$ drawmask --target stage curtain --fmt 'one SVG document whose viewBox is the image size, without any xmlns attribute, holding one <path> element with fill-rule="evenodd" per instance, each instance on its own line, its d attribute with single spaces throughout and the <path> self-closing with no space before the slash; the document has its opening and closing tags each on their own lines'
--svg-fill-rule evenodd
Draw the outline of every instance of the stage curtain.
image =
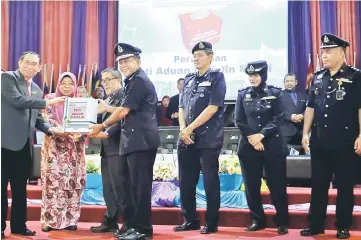
<svg viewBox="0 0 361 240">
<path fill-rule="evenodd" d="M 361 25 L 360 24 L 356 24 L 356 14 L 355 1 L 338 1 L 337 4 L 337 13 L 338 31 L 338 35 L 342 38 L 350 42 L 350 46 L 346 50 L 346 59 L 348 64 L 353 65 L 353 56 L 357 49 L 356 47 L 357 41 L 357 34 L 356 27 Z M 357 20 L 360 22 L 360 19 Z"/>
<path fill-rule="evenodd" d="M 40 52 L 40 48 L 41 24 L 41 10 L 42 2 L 38 1 L 28 1 L 24 2 L 18 1 L 9 1 L 9 25 L 10 29 L 9 36 L 9 47 L 8 51 L 9 57 L 9 70 L 16 70 L 18 67 L 18 61 L 20 57 L 22 52 L 27 51 L 34 51 L 38 53 Z M 40 78 L 39 73 L 33 80 L 38 84 L 40 83 Z M 7 37 L 2 35 L 2 39 Z"/>
<path fill-rule="evenodd" d="M 51 64 L 54 64 L 54 80 L 53 85 L 55 89 L 57 83 L 59 72 L 65 72 L 66 70 L 67 64 L 70 64 L 71 58 L 71 46 L 73 14 L 72 15 L 73 3 L 66 1 L 62 2 L 56 1 L 44 1 L 42 8 L 42 20 L 41 43 L 41 55 L 43 59 L 43 63 L 47 64 L 47 76 L 50 76 Z M 43 69 L 43 74 L 45 70 Z"/>
<path fill-rule="evenodd" d="M 290 1 L 289 0 L 288 5 L 289 12 L 288 13 L 288 34 L 289 38 L 288 42 L 289 66 L 289 71 L 294 73 L 298 80 L 298 85 L 297 87 L 300 91 L 305 89 L 308 64 L 309 56 L 312 52 L 311 32 L 310 9 L 310 2 Z"/>
<path fill-rule="evenodd" d="M 92 65 L 99 62 L 99 36 L 98 13 L 98 6 L 99 2 L 95 1 L 88 1 L 87 3 L 86 22 L 85 29 L 86 27 L 85 36 L 86 40 L 85 47 L 85 52 L 86 76 L 87 76 L 89 76 L 91 71 Z M 89 81 L 88 77 L 87 78 L 86 80 L 88 85 L 89 84 L 88 80 Z M 87 85 L 86 86 L 89 91 L 89 86 Z"/>
<path fill-rule="evenodd" d="M 1 27 L 2 31 L 1 46 L 1 68 L 4 72 L 9 70 L 9 37 L 8 39 L 9 33 L 9 2 L 7 1 L 1 1 Z"/>
</svg>

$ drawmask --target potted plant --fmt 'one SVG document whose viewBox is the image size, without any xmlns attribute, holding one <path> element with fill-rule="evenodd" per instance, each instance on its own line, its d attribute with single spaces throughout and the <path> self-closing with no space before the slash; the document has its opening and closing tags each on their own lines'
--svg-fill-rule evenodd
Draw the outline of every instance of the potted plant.
<svg viewBox="0 0 361 240">
<path fill-rule="evenodd" d="M 179 188 L 178 175 L 177 166 L 170 162 L 160 161 L 156 161 L 153 168 L 153 174 L 152 197 L 152 206 L 167 207 L 174 207 L 174 199 L 176 198 Z"/>
<path fill-rule="evenodd" d="M 102 188 L 102 178 L 100 174 L 100 167 L 95 164 L 92 160 L 88 160 L 86 166 L 87 179 L 86 180 L 86 188 L 89 189 L 98 189 Z"/>
</svg>

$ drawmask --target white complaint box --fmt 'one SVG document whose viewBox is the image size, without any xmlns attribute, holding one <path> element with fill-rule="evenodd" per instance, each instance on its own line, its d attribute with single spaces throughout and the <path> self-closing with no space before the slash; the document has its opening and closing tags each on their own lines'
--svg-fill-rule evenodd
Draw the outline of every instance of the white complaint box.
<svg viewBox="0 0 361 240">
<path fill-rule="evenodd" d="M 97 112 L 98 100 L 91 98 L 67 98 L 64 105 L 64 113 L 63 126 L 64 132 L 73 133 L 89 133 L 90 131 L 89 126 L 97 122 Z"/>
</svg>

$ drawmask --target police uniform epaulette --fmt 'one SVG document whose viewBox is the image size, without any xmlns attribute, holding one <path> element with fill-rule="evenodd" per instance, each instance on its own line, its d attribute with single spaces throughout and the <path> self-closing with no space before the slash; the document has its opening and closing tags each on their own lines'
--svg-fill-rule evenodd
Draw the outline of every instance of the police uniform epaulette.
<svg viewBox="0 0 361 240">
<path fill-rule="evenodd" d="M 248 89 L 251 87 L 248 87 L 238 90 L 238 93 L 240 93 L 248 91 Z"/>
<path fill-rule="evenodd" d="M 353 66 L 349 65 L 348 66 L 355 71 L 359 72 L 361 70 Z"/>
<path fill-rule="evenodd" d="M 209 72 L 214 73 L 216 73 L 220 71 L 220 69 L 213 69 Z"/>
<path fill-rule="evenodd" d="M 319 73 L 325 70 L 325 68 L 321 68 L 320 70 L 316 71 L 313 73 L 314 75 Z"/>
<path fill-rule="evenodd" d="M 278 90 L 282 90 L 282 88 L 273 86 L 274 85 L 268 85 L 269 88 L 273 88 Z"/>
<path fill-rule="evenodd" d="M 185 76 L 188 77 L 198 74 L 195 72 L 191 73 L 189 73 Z"/>
</svg>

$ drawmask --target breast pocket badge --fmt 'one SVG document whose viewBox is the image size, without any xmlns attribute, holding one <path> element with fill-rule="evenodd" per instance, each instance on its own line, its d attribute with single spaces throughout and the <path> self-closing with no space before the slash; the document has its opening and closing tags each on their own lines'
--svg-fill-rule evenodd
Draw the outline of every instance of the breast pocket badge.
<svg viewBox="0 0 361 240">
<path fill-rule="evenodd" d="M 250 102 L 252 101 L 251 94 L 245 94 L 245 99 L 244 97 L 243 101 Z"/>
<path fill-rule="evenodd" d="M 343 81 L 341 80 L 336 79 L 338 80 L 338 90 L 336 92 L 336 100 L 344 100 L 344 95 L 345 97 L 346 93 L 343 87 L 341 88 Z"/>
<path fill-rule="evenodd" d="M 211 86 L 211 82 L 209 81 L 204 81 L 206 82 L 202 82 L 197 86 L 202 87 L 207 87 Z"/>
</svg>

